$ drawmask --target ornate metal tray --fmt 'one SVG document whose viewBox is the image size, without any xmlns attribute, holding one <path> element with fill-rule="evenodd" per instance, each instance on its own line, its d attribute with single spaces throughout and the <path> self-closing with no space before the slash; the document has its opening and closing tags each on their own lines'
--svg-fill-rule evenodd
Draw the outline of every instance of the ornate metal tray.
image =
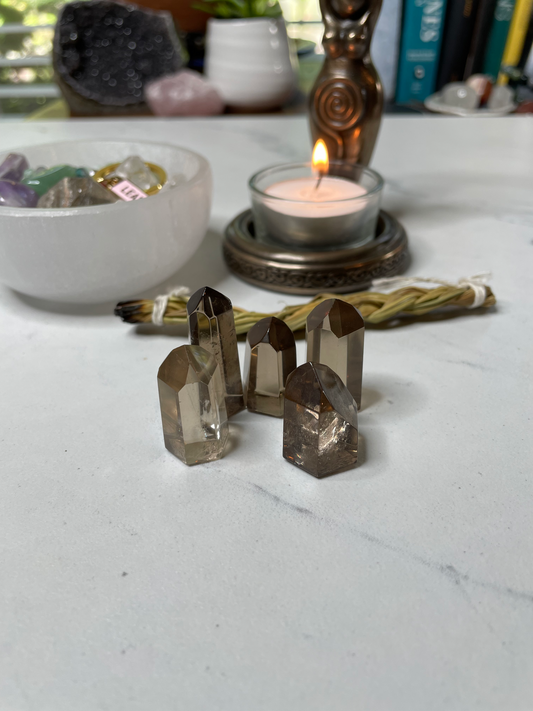
<svg viewBox="0 0 533 711">
<path fill-rule="evenodd" d="M 235 275 L 256 286 L 285 293 L 312 295 L 323 292 L 343 293 L 368 288 L 373 279 L 392 276 L 402 272 L 407 265 L 407 236 L 403 227 L 394 217 L 384 211 L 380 212 L 375 239 L 360 247 L 318 251 L 292 251 L 279 246 L 258 241 L 255 236 L 251 209 L 240 214 L 227 226 L 223 243 L 224 258 L 229 268 Z"/>
</svg>

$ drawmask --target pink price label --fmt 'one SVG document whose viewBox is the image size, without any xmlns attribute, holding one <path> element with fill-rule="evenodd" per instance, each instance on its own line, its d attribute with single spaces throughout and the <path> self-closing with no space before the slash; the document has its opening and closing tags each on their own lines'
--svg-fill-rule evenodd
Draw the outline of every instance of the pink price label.
<svg viewBox="0 0 533 711">
<path fill-rule="evenodd" d="M 148 197 L 145 193 L 136 186 L 127 180 L 122 180 L 122 181 L 111 187 L 110 188 L 113 192 L 119 196 L 122 200 L 129 201 L 135 200 Z"/>
</svg>

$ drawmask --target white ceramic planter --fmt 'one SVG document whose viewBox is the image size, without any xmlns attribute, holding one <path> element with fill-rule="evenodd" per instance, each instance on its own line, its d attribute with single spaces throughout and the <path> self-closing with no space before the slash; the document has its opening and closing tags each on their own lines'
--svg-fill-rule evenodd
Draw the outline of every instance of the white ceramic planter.
<svg viewBox="0 0 533 711">
<path fill-rule="evenodd" d="M 228 106 L 251 110 L 271 109 L 279 107 L 290 98 L 295 89 L 296 83 L 295 73 L 285 25 L 283 19 L 250 18 L 238 20 L 209 20 L 207 34 L 206 75 L 217 89 Z"/>
</svg>

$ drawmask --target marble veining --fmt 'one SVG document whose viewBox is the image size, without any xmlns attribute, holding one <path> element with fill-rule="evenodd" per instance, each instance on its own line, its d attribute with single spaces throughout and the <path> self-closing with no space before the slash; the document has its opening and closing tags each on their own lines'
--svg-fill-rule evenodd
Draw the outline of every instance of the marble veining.
<svg viewBox="0 0 533 711">
<path fill-rule="evenodd" d="M 532 359 L 531 320 L 533 293 L 531 272 L 533 167 L 527 148 L 533 141 L 531 118 L 471 119 L 385 116 L 372 165 L 386 180 L 384 207 L 404 223 L 412 247 L 409 273 L 452 280 L 488 271 L 499 304 L 488 312 L 414 318 L 366 332 L 358 467 L 319 481 L 282 461 L 282 421 L 243 411 L 230 420 L 230 448 L 223 459 L 189 470 L 163 448 L 155 383 L 157 368 L 172 349 L 187 342 L 180 329 L 131 328 L 112 316 L 113 303 L 86 308 L 46 305 L 0 287 L 0 423 L 0 504 L 2 527 L 0 630 L 0 709 L 57 711 L 174 711 L 177 705 L 191 711 L 308 711 L 369 709 L 373 711 L 527 711 L 531 706 L 533 598 Z M 311 150 L 305 117 L 222 117 L 213 119 L 2 122 L 0 152 L 53 140 L 147 138 L 179 144 L 205 155 L 214 170 L 214 200 L 209 232 L 197 253 L 181 271 L 145 297 L 181 284 L 194 290 L 208 284 L 242 307 L 268 312 L 303 300 L 253 288 L 229 275 L 221 255 L 220 238 L 226 223 L 249 204 L 247 181 L 252 173 L 274 163 L 306 159 Z M 298 363 L 305 361 L 305 341 L 297 339 Z"/>
</svg>

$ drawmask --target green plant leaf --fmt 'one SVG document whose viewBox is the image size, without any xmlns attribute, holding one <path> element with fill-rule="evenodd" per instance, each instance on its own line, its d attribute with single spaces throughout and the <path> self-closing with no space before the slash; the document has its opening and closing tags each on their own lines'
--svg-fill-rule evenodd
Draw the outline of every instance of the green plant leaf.
<svg viewBox="0 0 533 711">
<path fill-rule="evenodd" d="M 229 19 L 253 17 L 280 17 L 282 14 L 281 8 L 277 0 L 203 0 L 200 2 L 194 3 L 191 7 L 207 12 L 220 19 Z"/>
</svg>

